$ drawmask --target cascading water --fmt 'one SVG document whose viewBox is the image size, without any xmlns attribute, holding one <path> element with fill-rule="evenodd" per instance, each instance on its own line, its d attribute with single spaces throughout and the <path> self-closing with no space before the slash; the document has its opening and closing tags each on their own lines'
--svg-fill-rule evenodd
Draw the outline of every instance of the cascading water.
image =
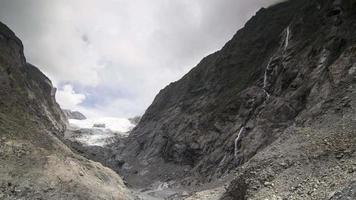
<svg viewBox="0 0 356 200">
<path fill-rule="evenodd" d="M 286 32 L 285 45 L 284 50 L 286 50 L 289 44 L 290 32 L 290 28 L 288 25 Z"/>
<path fill-rule="evenodd" d="M 270 65 L 272 61 L 272 58 L 271 58 L 265 70 L 264 77 L 264 82 L 263 89 L 267 97 L 266 99 L 268 100 L 270 97 L 270 95 L 267 88 L 268 82 L 268 71 L 272 70 L 270 69 Z M 284 51 L 288 48 L 289 44 L 290 36 L 291 32 L 290 27 L 289 25 L 286 29 L 286 35 L 284 43 Z"/>
<path fill-rule="evenodd" d="M 321 53 L 318 65 L 318 67 L 324 67 L 326 65 L 328 56 L 329 56 L 329 52 L 325 49 L 323 49 Z"/>
<path fill-rule="evenodd" d="M 269 64 L 268 64 L 265 71 L 264 76 L 264 82 L 263 87 L 266 92 L 267 82 L 267 72 L 269 69 Z"/>
<path fill-rule="evenodd" d="M 268 77 L 269 73 L 271 70 L 271 64 L 273 60 L 273 56 L 268 63 L 266 68 L 265 71 L 264 76 L 263 91 L 265 92 L 266 96 L 266 97 L 265 101 L 269 99 L 271 95 L 270 94 L 268 91 Z M 244 133 L 245 129 L 245 128 L 243 125 L 238 134 L 238 135 L 235 140 L 234 153 L 235 159 L 238 160 L 238 152 L 239 154 L 238 147 L 238 143 L 241 139 L 241 135 Z M 289 25 L 286 29 L 286 35 L 284 43 L 284 51 L 288 48 L 289 44 L 290 36 L 290 27 Z"/>
<path fill-rule="evenodd" d="M 268 72 L 270 69 L 270 64 L 272 60 L 272 58 L 271 58 L 265 70 L 264 76 L 264 80 L 263 89 L 267 97 L 268 100 L 270 97 L 270 95 L 267 90 L 268 80 Z"/>
<path fill-rule="evenodd" d="M 238 134 L 238 135 L 235 140 L 234 154 L 236 161 L 238 158 L 238 143 L 240 139 L 243 132 L 245 131 L 245 127 L 243 126 L 240 130 Z"/>
<path fill-rule="evenodd" d="M 270 94 L 264 89 L 264 91 L 267 97 L 266 99 L 268 100 L 270 98 Z"/>
</svg>

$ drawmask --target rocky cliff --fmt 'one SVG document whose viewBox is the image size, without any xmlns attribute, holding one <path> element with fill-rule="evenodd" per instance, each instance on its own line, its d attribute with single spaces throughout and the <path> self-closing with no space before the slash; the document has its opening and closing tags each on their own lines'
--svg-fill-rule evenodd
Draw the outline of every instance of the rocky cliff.
<svg viewBox="0 0 356 200">
<path fill-rule="evenodd" d="M 351 183 L 356 178 L 353 169 L 356 161 L 355 156 L 356 63 L 356 3 L 352 0 L 291 0 L 258 11 L 254 17 L 219 51 L 208 56 L 180 80 L 169 85 L 159 93 L 127 140 L 117 146 L 120 155 L 117 159 L 121 164 L 118 170 L 124 174 L 130 184 L 141 187 L 160 181 L 185 185 L 194 185 L 216 181 L 228 177 L 234 178 L 222 199 L 324 199 Z"/>
<path fill-rule="evenodd" d="M 87 119 L 86 116 L 78 111 L 73 111 L 65 109 L 63 111 L 66 117 L 69 119 L 83 120 Z"/>
<path fill-rule="evenodd" d="M 58 138 L 62 137 L 67 123 L 66 118 L 54 98 L 55 91 L 50 80 L 34 66 L 27 63 L 24 56 L 22 43 L 8 27 L 0 22 L 0 199 L 104 199 L 132 199 L 131 195 L 127 190 L 119 176 L 109 169 L 75 154 L 62 143 Z"/>
<path fill-rule="evenodd" d="M 0 68 L 1 72 L 0 81 L 1 81 L 0 96 L 1 112 L 9 116 L 17 118 L 27 118 L 26 114 L 31 115 L 33 120 L 42 122 L 43 126 L 52 130 L 58 134 L 62 133 L 64 131 L 66 124 L 66 120 L 54 97 L 55 91 L 50 80 L 33 65 L 26 63 L 23 53 L 23 47 L 21 42 L 5 25 L 1 24 L 0 29 L 0 37 L 1 47 L 0 58 L 1 64 Z"/>
</svg>

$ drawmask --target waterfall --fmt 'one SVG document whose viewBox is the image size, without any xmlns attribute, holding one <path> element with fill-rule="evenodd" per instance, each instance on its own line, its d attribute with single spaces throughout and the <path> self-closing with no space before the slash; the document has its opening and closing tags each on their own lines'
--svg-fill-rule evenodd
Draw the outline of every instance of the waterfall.
<svg viewBox="0 0 356 200">
<path fill-rule="evenodd" d="M 266 92 L 265 88 L 266 90 L 267 84 L 267 73 L 268 65 L 267 67 L 264 74 L 264 82 L 263 87 Z"/>
<path fill-rule="evenodd" d="M 264 79 L 263 88 L 266 89 L 267 87 L 268 81 L 267 83 L 268 79 L 267 81 L 268 74 L 267 73 L 270 68 L 269 69 L 270 65 L 272 58 L 271 58 L 267 65 L 266 70 L 265 68 Z"/>
<path fill-rule="evenodd" d="M 329 53 L 326 49 L 323 49 L 321 53 L 318 65 L 318 67 L 322 67 L 326 65 L 325 64 L 327 63 L 327 60 Z"/>
<path fill-rule="evenodd" d="M 269 62 L 265 70 L 264 76 L 263 91 L 265 92 L 266 96 L 266 100 L 268 100 L 269 99 L 271 95 L 269 93 L 267 89 L 268 85 L 268 71 L 270 70 L 270 66 L 273 59 L 273 57 L 272 57 Z M 238 143 L 241 138 L 242 133 L 245 131 L 245 127 L 243 126 L 240 130 L 237 137 L 236 136 L 234 150 L 234 155 L 236 160 L 238 159 L 237 157 L 239 152 L 238 149 Z M 290 26 L 288 26 L 286 30 L 286 34 L 284 50 L 286 50 L 289 44 L 290 36 Z"/>
<path fill-rule="evenodd" d="M 267 101 L 270 97 L 270 94 L 264 89 L 263 89 L 265 93 L 267 98 L 266 97 Z"/>
<path fill-rule="evenodd" d="M 270 96 L 270 95 L 267 90 L 267 86 L 268 82 L 267 77 L 268 79 L 268 71 L 270 68 L 270 63 L 272 62 L 272 58 L 271 58 L 265 70 L 264 77 L 263 89 L 267 97 L 267 100 Z"/>
<path fill-rule="evenodd" d="M 236 136 L 235 142 L 234 153 L 235 159 L 237 159 L 238 153 L 238 142 L 240 139 L 242 134 L 245 130 L 245 129 L 244 125 L 240 130 L 237 137 Z"/>
<path fill-rule="evenodd" d="M 284 50 L 286 50 L 289 44 L 290 32 L 290 27 L 288 26 L 286 31 L 286 35 L 285 44 Z"/>
</svg>

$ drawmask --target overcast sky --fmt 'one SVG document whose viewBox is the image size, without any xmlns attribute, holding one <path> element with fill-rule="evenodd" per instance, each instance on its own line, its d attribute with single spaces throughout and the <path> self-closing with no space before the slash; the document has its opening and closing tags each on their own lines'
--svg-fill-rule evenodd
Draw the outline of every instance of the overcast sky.
<svg viewBox="0 0 356 200">
<path fill-rule="evenodd" d="M 205 56 L 220 49 L 234 34 L 258 9 L 274 3 L 278 0 L 0 0 L 0 21 L 8 25 L 20 38 L 24 44 L 27 61 L 39 67 L 53 82 L 58 89 L 57 100 L 63 108 L 78 110 L 89 116 L 99 116 L 128 117 L 142 114 L 150 104 L 157 93 L 168 84 L 179 79 L 200 61 Z"/>
</svg>

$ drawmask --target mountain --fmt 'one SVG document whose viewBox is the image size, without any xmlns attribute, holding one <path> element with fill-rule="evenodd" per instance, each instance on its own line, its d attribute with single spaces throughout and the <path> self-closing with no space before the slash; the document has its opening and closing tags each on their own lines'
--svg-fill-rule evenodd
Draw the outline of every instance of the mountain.
<svg viewBox="0 0 356 200">
<path fill-rule="evenodd" d="M 116 173 L 100 164 L 86 159 L 74 153 L 61 142 L 67 123 L 66 117 L 56 102 L 54 97 L 56 91 L 51 82 L 39 69 L 32 65 L 27 63 L 24 56 L 22 43 L 8 27 L 0 22 L 0 199 L 74 199 L 78 200 L 99 199 L 105 200 L 110 199 L 124 200 L 132 199 L 131 193 L 127 190 L 122 180 Z"/>
<path fill-rule="evenodd" d="M 290 0 L 258 11 L 254 17 L 219 51 L 209 55 L 180 80 L 169 85 L 158 94 L 128 138 L 116 144 L 118 161 L 122 164 L 116 169 L 123 174 L 127 181 L 135 187 L 144 187 L 160 182 L 191 188 L 227 179 L 232 180 L 221 199 L 343 199 L 336 196 L 342 192 L 355 195 L 350 189 L 355 179 L 356 110 L 356 2 L 351 0 Z"/>
<path fill-rule="evenodd" d="M 223 200 L 268 199 L 324 199 L 331 200 L 356 199 L 356 2 L 352 0 L 290 0 L 260 10 L 234 36 L 222 49 L 206 57 L 184 77 L 161 90 L 143 116 L 134 120 L 137 124 L 128 137 L 119 137 L 103 147 L 93 147 L 75 146 L 66 141 L 75 151 L 70 150 L 63 142 L 68 120 L 54 99 L 55 91 L 50 80 L 36 67 L 26 62 L 21 42 L 9 28 L 0 22 L 0 199 L 108 199 L 129 200 L 134 198 L 121 179 L 113 170 L 123 175 L 129 185 L 139 191 L 142 199 L 219 199 Z M 102 164 L 86 159 L 76 153 L 98 161 Z"/>
<path fill-rule="evenodd" d="M 73 111 L 65 109 L 64 108 L 63 112 L 69 120 L 70 119 L 83 120 L 87 119 L 86 116 L 78 111 Z"/>
<path fill-rule="evenodd" d="M 140 121 L 141 120 L 141 116 L 136 116 L 128 119 L 132 124 L 136 126 Z"/>
</svg>

